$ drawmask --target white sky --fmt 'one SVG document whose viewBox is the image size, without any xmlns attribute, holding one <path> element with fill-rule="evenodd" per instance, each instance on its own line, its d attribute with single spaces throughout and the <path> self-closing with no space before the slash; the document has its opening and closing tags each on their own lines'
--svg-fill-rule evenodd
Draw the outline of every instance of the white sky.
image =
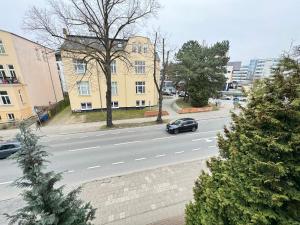
<svg viewBox="0 0 300 225">
<path fill-rule="evenodd" d="M 151 19 L 142 34 L 149 34 L 154 28 L 159 27 L 162 32 L 166 34 L 169 40 L 169 44 L 174 48 L 179 49 L 183 43 L 189 40 L 204 40 L 208 43 L 211 44 L 217 41 L 230 40 L 230 54 L 231 60 L 240 60 L 247 64 L 250 58 L 278 57 L 283 51 L 288 51 L 292 42 L 295 44 L 300 44 L 300 30 L 299 26 L 300 18 L 300 0 L 194 0 L 159 0 L 163 7 L 160 11 L 157 19 Z M 1 0 L 0 29 L 7 30 L 30 38 L 33 34 L 29 34 L 22 30 L 22 22 L 25 11 L 32 5 L 43 6 L 45 2 L 44 0 Z"/>
</svg>

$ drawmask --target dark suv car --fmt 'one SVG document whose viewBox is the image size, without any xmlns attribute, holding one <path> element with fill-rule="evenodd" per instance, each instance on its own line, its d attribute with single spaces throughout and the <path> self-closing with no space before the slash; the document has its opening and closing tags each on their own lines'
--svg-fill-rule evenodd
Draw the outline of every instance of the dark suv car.
<svg viewBox="0 0 300 225">
<path fill-rule="evenodd" d="M 197 130 L 198 128 L 198 124 L 196 120 L 191 118 L 184 118 L 180 119 L 172 121 L 166 125 L 166 128 L 167 132 L 175 134 L 177 134 L 180 132 L 193 131 L 193 132 Z"/>
<path fill-rule="evenodd" d="M 5 143 L 0 143 L 0 159 L 3 159 L 8 157 L 12 154 L 13 154 L 21 149 L 20 143 L 18 142 L 3 142 Z"/>
</svg>

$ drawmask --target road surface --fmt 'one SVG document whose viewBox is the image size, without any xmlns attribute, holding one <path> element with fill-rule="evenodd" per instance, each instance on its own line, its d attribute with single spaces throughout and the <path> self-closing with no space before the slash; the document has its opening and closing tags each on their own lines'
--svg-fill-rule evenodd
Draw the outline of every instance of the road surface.
<svg viewBox="0 0 300 225">
<path fill-rule="evenodd" d="M 199 121 L 199 129 L 195 132 L 182 133 L 177 135 L 170 135 L 165 130 L 165 125 L 159 125 L 135 128 L 113 130 L 61 135 L 54 135 L 42 137 L 40 142 L 51 155 L 49 159 L 51 162 L 48 167 L 49 170 L 53 170 L 57 172 L 63 172 L 63 180 L 60 184 L 65 184 L 69 187 L 73 187 L 85 182 L 106 177 L 114 176 L 176 163 L 214 156 L 218 154 L 218 149 L 216 145 L 216 134 L 221 131 L 224 125 L 229 123 L 230 118 L 218 118 Z M 11 159 L 0 160 L 0 200 L 12 198 L 18 196 L 19 190 L 11 186 L 12 181 L 21 175 L 21 172 Z"/>
</svg>

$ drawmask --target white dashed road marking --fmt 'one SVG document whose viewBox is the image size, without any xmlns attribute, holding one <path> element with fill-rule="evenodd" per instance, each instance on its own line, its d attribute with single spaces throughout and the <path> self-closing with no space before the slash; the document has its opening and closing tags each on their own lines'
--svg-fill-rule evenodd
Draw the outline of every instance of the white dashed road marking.
<svg viewBox="0 0 300 225">
<path fill-rule="evenodd" d="M 183 151 L 177 151 L 179 152 L 175 152 L 175 154 L 181 154 L 185 152 Z"/>
<path fill-rule="evenodd" d="M 96 165 L 96 166 L 89 167 L 86 169 L 90 170 L 88 169 L 94 169 L 102 167 L 100 165 Z"/>
<path fill-rule="evenodd" d="M 90 147 L 78 149 L 69 150 L 67 150 L 71 152 L 82 151 L 86 150 L 99 148 L 101 146 L 93 146 L 95 147 Z"/>
<path fill-rule="evenodd" d="M 139 161 L 147 159 L 145 158 L 139 158 L 135 159 L 135 161 Z"/>
<path fill-rule="evenodd" d="M 0 185 L 10 184 L 14 182 L 12 181 L 6 181 L 8 182 L 4 182 L 0 183 Z"/>
<path fill-rule="evenodd" d="M 192 151 L 198 151 L 202 149 L 199 148 L 195 148 L 197 149 L 193 149 Z"/>
<path fill-rule="evenodd" d="M 142 142 L 140 141 L 130 141 L 132 142 L 128 142 L 118 143 L 114 144 L 115 146 L 122 145 L 130 144 Z"/>
<path fill-rule="evenodd" d="M 65 171 L 65 173 L 74 173 L 76 171 L 72 170 L 69 170 Z"/>
<path fill-rule="evenodd" d="M 161 155 L 156 155 L 155 158 L 158 158 L 166 156 L 165 154 L 159 154 Z"/>
<path fill-rule="evenodd" d="M 205 139 L 207 143 L 208 142 L 212 142 L 213 141 L 209 139 Z"/>
<path fill-rule="evenodd" d="M 112 165 L 124 164 L 124 162 L 114 162 L 116 163 L 112 163 Z"/>
<path fill-rule="evenodd" d="M 154 140 L 161 140 L 166 139 L 175 138 L 172 136 L 168 136 L 166 137 L 162 137 L 151 139 Z"/>
<path fill-rule="evenodd" d="M 209 146 L 209 148 L 215 148 L 216 146 L 214 144 L 213 146 Z"/>
</svg>

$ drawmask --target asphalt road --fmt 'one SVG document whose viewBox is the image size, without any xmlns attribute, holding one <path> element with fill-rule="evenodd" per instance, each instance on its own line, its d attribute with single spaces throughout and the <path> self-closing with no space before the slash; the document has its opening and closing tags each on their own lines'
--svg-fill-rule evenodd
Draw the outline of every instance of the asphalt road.
<svg viewBox="0 0 300 225">
<path fill-rule="evenodd" d="M 216 145 L 216 136 L 230 120 L 229 118 L 219 118 L 199 121 L 199 129 L 195 132 L 182 133 L 177 135 L 170 135 L 165 130 L 165 125 L 160 125 L 144 127 L 92 132 L 63 135 L 54 135 L 42 137 L 40 141 L 51 155 L 49 158 L 50 163 L 48 169 L 64 173 L 62 184 L 66 184 L 69 187 L 73 187 L 85 182 L 101 178 L 130 173 L 136 171 L 187 161 L 204 158 L 218 154 L 218 149 Z M 0 200 L 8 199 L 17 196 L 19 190 L 11 186 L 12 181 L 21 175 L 20 169 L 10 159 L 0 160 Z"/>
</svg>

